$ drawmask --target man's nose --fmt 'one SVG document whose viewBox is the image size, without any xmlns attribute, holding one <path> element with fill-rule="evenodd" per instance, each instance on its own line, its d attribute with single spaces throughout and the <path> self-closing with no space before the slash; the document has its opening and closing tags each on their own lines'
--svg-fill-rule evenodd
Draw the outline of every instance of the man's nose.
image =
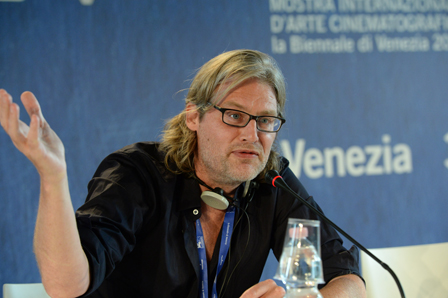
<svg viewBox="0 0 448 298">
<path fill-rule="evenodd" d="M 241 139 L 244 141 L 250 142 L 254 142 L 258 141 L 258 133 L 257 124 L 255 119 L 251 119 L 247 125 L 245 127 L 241 128 Z"/>
</svg>

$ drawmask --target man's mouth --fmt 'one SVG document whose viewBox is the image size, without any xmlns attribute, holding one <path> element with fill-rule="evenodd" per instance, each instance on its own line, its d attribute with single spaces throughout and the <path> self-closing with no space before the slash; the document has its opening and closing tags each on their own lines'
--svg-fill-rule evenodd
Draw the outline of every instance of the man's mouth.
<svg viewBox="0 0 448 298">
<path fill-rule="evenodd" d="M 252 150 L 241 149 L 243 150 L 234 150 L 233 153 L 239 157 L 246 158 L 252 158 L 260 156 L 258 155 L 260 154 L 256 151 Z"/>
</svg>

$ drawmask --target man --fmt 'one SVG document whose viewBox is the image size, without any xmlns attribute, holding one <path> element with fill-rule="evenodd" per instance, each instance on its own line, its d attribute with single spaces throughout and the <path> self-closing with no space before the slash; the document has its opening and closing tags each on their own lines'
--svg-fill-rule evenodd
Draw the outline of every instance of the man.
<svg viewBox="0 0 448 298">
<path fill-rule="evenodd" d="M 140 143 L 131 145 L 108 156 L 100 165 L 89 185 L 87 202 L 74 215 L 69 194 L 63 144 L 44 119 L 34 94 L 25 91 L 21 99 L 32 120 L 29 127 L 19 120 L 18 107 L 4 90 L 0 90 L 0 116 L 1 124 L 19 150 L 33 162 L 41 177 L 41 193 L 35 233 L 34 247 L 44 286 L 51 297 L 163 297 L 283 297 L 285 291 L 271 280 L 257 283 L 270 249 L 280 258 L 288 217 L 319 219 L 291 196 L 262 182 L 264 174 L 271 169 L 279 170 L 289 185 L 304 197 L 309 197 L 306 191 L 273 147 L 276 136 L 284 121 L 283 112 L 286 95 L 283 76 L 271 57 L 258 51 L 238 50 L 221 54 L 208 62 L 199 70 L 188 92 L 185 110 L 168 122 L 161 143 Z M 326 285 L 320 290 L 324 297 L 365 297 L 365 291 L 354 252 L 343 249 L 339 235 L 330 227 L 322 222 L 322 255 Z M 309 202 L 317 206 L 310 196 Z"/>
</svg>

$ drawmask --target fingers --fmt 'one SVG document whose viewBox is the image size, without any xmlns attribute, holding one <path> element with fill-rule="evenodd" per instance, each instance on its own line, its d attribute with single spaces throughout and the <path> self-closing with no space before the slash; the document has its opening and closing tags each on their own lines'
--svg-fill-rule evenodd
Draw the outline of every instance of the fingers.
<svg viewBox="0 0 448 298">
<path fill-rule="evenodd" d="M 11 97 L 4 89 L 0 89 L 0 121 L 1 125 L 7 132 L 8 128 L 10 110 L 10 106 L 12 102 L 12 98 Z"/>
<path fill-rule="evenodd" d="M 285 293 L 285 289 L 281 287 L 276 284 L 273 280 L 269 279 L 259 283 L 246 290 L 240 298 L 280 298 L 284 297 Z"/>
<path fill-rule="evenodd" d="M 20 130 L 20 126 L 21 124 L 19 119 L 20 109 L 18 105 L 12 102 L 12 98 L 5 90 L 1 89 L 0 92 L 0 118 L 1 124 L 5 131 L 11 137 L 12 141 L 16 144 L 23 140 L 23 135 Z"/>
<path fill-rule="evenodd" d="M 0 117 L 1 125 L 9 136 L 16 147 L 23 152 L 25 146 L 31 143 L 36 144 L 39 133 L 39 126 L 40 120 L 38 115 L 41 115 L 39 106 L 33 94 L 29 92 L 25 92 L 22 98 L 30 112 L 35 114 L 30 114 L 32 129 L 29 140 L 26 135 L 30 132 L 30 128 L 20 120 L 20 109 L 18 105 L 12 101 L 12 97 L 4 90 L 0 88 Z"/>
<path fill-rule="evenodd" d="M 26 91 L 21 96 L 21 100 L 27 112 L 31 119 L 32 119 L 32 115 L 36 115 L 41 119 L 40 124 L 42 125 L 44 121 L 44 119 L 39 103 L 33 93 Z"/>
<path fill-rule="evenodd" d="M 35 147 L 37 144 L 38 146 L 38 138 L 39 140 L 41 130 L 40 129 L 40 125 L 41 121 L 39 117 L 35 114 L 31 115 L 31 120 L 28 135 L 27 134 L 28 144 L 33 147 Z"/>
<path fill-rule="evenodd" d="M 16 146 L 24 141 L 25 137 L 23 133 L 21 132 L 20 127 L 19 119 L 20 109 L 18 105 L 12 102 L 9 106 L 9 115 L 7 126 L 8 124 L 7 132 Z"/>
</svg>

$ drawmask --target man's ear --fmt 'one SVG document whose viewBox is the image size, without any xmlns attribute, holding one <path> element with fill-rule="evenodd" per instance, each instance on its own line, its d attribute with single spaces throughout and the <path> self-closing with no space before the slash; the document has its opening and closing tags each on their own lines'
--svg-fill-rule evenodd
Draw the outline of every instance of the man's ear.
<svg viewBox="0 0 448 298">
<path fill-rule="evenodd" d="M 192 103 L 188 103 L 186 106 L 185 111 L 186 109 L 186 124 L 189 129 L 193 131 L 197 131 L 199 127 L 199 114 L 198 110 L 197 105 L 196 105 Z"/>
</svg>

